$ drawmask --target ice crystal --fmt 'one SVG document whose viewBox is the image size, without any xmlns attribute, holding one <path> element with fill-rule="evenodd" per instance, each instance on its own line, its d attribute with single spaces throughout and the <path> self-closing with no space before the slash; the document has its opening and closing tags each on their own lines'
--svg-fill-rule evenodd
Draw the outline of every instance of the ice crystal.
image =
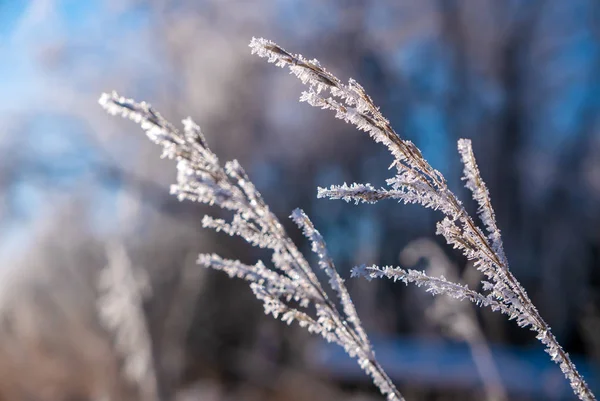
<svg viewBox="0 0 600 401">
<path fill-rule="evenodd" d="M 481 230 L 448 186 L 444 177 L 426 161 L 420 151 L 413 143 L 399 137 L 359 83 L 351 79 L 345 84 L 318 63 L 290 53 L 270 40 L 253 38 L 250 44 L 253 53 L 280 67 L 287 67 L 307 88 L 299 99 L 315 107 L 333 111 L 337 117 L 368 133 L 375 141 L 384 144 L 393 156 L 394 176 L 386 181 L 389 188 L 377 189 L 370 184 L 356 184 L 319 188 L 318 196 L 349 201 L 373 203 L 385 199 L 394 199 L 408 203 L 417 203 L 441 212 L 444 216 L 437 226 L 437 231 L 448 243 L 462 252 L 486 278 L 482 282 L 482 293 L 440 277 L 433 277 L 419 271 L 394 267 L 359 266 L 352 273 L 370 278 L 385 277 L 421 286 L 434 295 L 446 295 L 505 313 L 520 326 L 532 328 L 550 356 L 559 366 L 580 400 L 595 400 L 594 396 L 568 356 L 561 347 L 520 284 L 510 271 L 487 188 L 482 180 L 469 141 L 460 139 L 458 146 L 464 168 L 464 179 L 479 207 L 478 213 L 488 234 Z M 252 245 L 271 250 L 272 269 L 261 262 L 251 265 L 213 255 L 200 255 L 198 263 L 248 281 L 256 297 L 263 302 L 265 312 L 289 324 L 296 321 L 311 332 L 320 334 L 328 341 L 341 345 L 350 356 L 357 358 L 359 365 L 389 399 L 403 399 L 377 361 L 344 284 L 327 252 L 323 238 L 301 210 L 295 210 L 291 217 L 311 242 L 313 251 L 317 254 L 319 266 L 329 278 L 329 284 L 339 299 L 339 305 L 329 299 L 313 269 L 283 229 L 237 161 L 226 162 L 223 168 L 216 156 L 208 147 L 200 128 L 189 118 L 183 121 L 184 133 L 180 132 L 146 103 L 137 103 L 113 93 L 101 95 L 100 102 L 110 114 L 118 114 L 140 124 L 149 138 L 163 148 L 163 156 L 177 161 L 177 182 L 170 190 L 181 200 L 186 199 L 217 206 L 233 213 L 231 221 L 205 216 L 203 226 L 244 238 Z"/>
<path fill-rule="evenodd" d="M 356 126 L 360 130 L 367 132 L 376 142 L 383 143 L 390 151 L 394 159 L 392 165 L 396 170 L 396 175 L 386 181 L 390 189 L 376 189 L 370 184 L 356 184 L 319 188 L 318 196 L 349 201 L 373 203 L 385 199 L 397 199 L 407 203 L 417 203 L 441 212 L 446 216 L 437 224 L 437 233 L 443 236 L 450 245 L 462 251 L 487 278 L 484 288 L 489 294 L 480 294 L 441 278 L 430 277 L 421 272 L 392 268 L 362 267 L 354 270 L 354 274 L 397 279 L 421 285 L 434 294 L 445 294 L 461 299 L 468 299 L 476 303 L 506 313 L 522 327 L 528 326 L 538 333 L 538 338 L 546 347 L 553 361 L 557 362 L 570 383 L 576 395 L 583 400 L 596 400 L 572 362 L 551 333 L 550 328 L 544 321 L 521 285 L 510 271 L 503 249 L 500 231 L 496 223 L 487 188 L 481 178 L 469 140 L 462 139 L 457 143 L 464 167 L 464 179 L 479 207 L 478 213 L 487 231 L 487 235 L 477 226 L 462 204 L 448 187 L 445 178 L 427 162 L 419 150 L 412 142 L 400 138 L 361 86 L 351 78 L 346 84 L 325 69 L 315 60 L 310 61 L 299 55 L 293 55 L 271 41 L 253 38 L 250 44 L 252 52 L 281 67 L 287 67 L 309 88 L 301 94 L 300 100 L 316 107 L 333 111 L 336 117 Z"/>
<path fill-rule="evenodd" d="M 235 236 L 241 237 L 254 246 L 271 250 L 273 268 L 268 268 L 261 260 L 252 266 L 236 260 L 224 259 L 217 255 L 200 255 L 197 261 L 200 265 L 225 272 L 231 277 L 237 277 L 248 281 L 255 296 L 262 301 L 265 313 L 290 324 L 295 321 L 310 332 L 319 334 L 328 341 L 339 344 L 351 356 L 357 359 L 359 365 L 372 379 L 374 383 L 389 400 L 405 400 L 375 359 L 375 355 L 342 279 L 337 272 L 332 260 L 327 252 L 325 241 L 302 210 L 296 209 L 290 216 L 310 241 L 319 261 L 318 265 L 329 277 L 329 285 L 337 295 L 339 304 L 330 299 L 311 266 L 287 234 L 278 219 L 271 211 L 239 163 L 234 160 L 221 165 L 217 157 L 208 147 L 200 128 L 189 118 L 183 121 L 184 129 L 183 134 L 163 118 L 146 103 L 137 103 L 113 93 L 101 95 L 100 102 L 109 113 L 121 115 L 140 124 L 150 139 L 163 147 L 163 156 L 177 161 L 177 182 L 170 191 L 181 200 L 185 199 L 217 206 L 232 212 L 233 216 L 230 221 L 204 216 L 202 225 Z M 326 80 L 325 76 L 319 78 L 299 67 L 292 70 L 305 82 L 317 79 Z"/>
</svg>

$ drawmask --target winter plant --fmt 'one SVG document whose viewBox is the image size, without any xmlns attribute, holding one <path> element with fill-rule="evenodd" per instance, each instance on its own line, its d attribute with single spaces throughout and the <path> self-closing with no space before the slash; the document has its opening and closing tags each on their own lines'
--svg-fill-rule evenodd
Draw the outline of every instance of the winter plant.
<svg viewBox="0 0 600 401">
<path fill-rule="evenodd" d="M 247 280 L 256 297 L 263 302 L 265 312 L 288 323 L 296 321 L 311 332 L 320 334 L 328 341 L 341 345 L 350 356 L 354 357 L 384 395 L 391 400 L 404 399 L 375 358 L 375 354 L 350 298 L 342 278 L 338 275 L 322 237 L 302 210 L 295 209 L 290 216 L 311 242 L 313 251 L 318 255 L 318 266 L 329 276 L 328 284 L 338 296 L 337 302 L 329 297 L 311 266 L 287 234 L 278 219 L 270 210 L 238 162 L 234 160 L 221 165 L 217 157 L 208 147 L 200 128 L 190 118 L 183 120 L 183 133 L 177 129 L 145 102 L 138 103 L 114 93 L 102 95 L 99 102 L 111 114 L 117 114 L 139 123 L 149 138 L 163 148 L 163 156 L 177 161 L 177 184 L 170 189 L 181 200 L 186 199 L 217 206 L 234 213 L 230 221 L 204 216 L 203 226 L 241 237 L 254 246 L 271 250 L 271 268 L 260 261 L 251 266 L 214 255 L 199 255 L 199 265 L 224 271 L 230 276 Z M 250 44 L 253 53 L 281 67 L 288 67 L 308 88 L 299 99 L 313 106 L 334 111 L 337 117 L 368 133 L 377 142 L 383 143 L 392 153 L 395 176 L 387 180 L 388 188 L 376 188 L 370 184 L 341 185 L 318 189 L 318 197 L 370 203 L 385 199 L 395 199 L 408 203 L 417 203 L 441 212 L 445 216 L 437 225 L 437 233 L 462 252 L 486 278 L 481 293 L 442 277 L 431 277 L 424 272 L 396 267 L 361 266 L 353 269 L 353 276 L 363 276 L 369 279 L 384 277 L 422 286 L 433 295 L 442 294 L 502 312 L 522 326 L 535 331 L 552 359 L 558 364 L 577 396 L 582 400 L 596 400 L 594 395 L 535 307 L 524 289 L 509 269 L 488 191 L 480 175 L 469 139 L 459 139 L 458 148 L 464 167 L 464 179 L 479 207 L 478 213 L 486 230 L 481 230 L 448 186 L 441 173 L 432 168 L 415 145 L 399 136 L 360 85 L 351 79 L 345 84 L 322 67 L 318 61 L 292 54 L 269 40 L 253 38 Z"/>
<path fill-rule="evenodd" d="M 434 297 L 424 313 L 429 321 L 439 327 L 450 336 L 468 345 L 475 368 L 478 372 L 481 380 L 483 392 L 487 401 L 507 401 L 508 398 L 490 348 L 483 331 L 477 320 L 476 308 L 471 304 L 463 302 L 459 299 L 447 297 Z M 407 244 L 400 254 L 400 262 L 405 265 L 413 266 L 425 259 L 427 263 L 425 270 L 426 275 L 442 276 L 455 282 L 478 283 L 481 279 L 481 272 L 468 267 L 461 275 L 458 268 L 448 257 L 440 245 L 431 238 L 420 238 Z"/>
<path fill-rule="evenodd" d="M 374 382 L 389 399 L 404 399 L 375 359 L 374 352 L 355 310 L 349 295 L 328 254 L 322 237 L 301 209 L 294 210 L 291 217 L 311 242 L 319 260 L 319 266 L 329 276 L 329 285 L 338 295 L 341 307 L 328 297 L 313 269 L 287 234 L 278 219 L 270 210 L 238 162 L 234 160 L 221 165 L 218 158 L 208 147 L 200 128 L 189 118 L 183 121 L 184 128 L 182 133 L 164 119 L 146 103 L 137 103 L 114 94 L 103 94 L 99 101 L 110 114 L 119 114 L 141 124 L 149 138 L 163 147 L 163 157 L 177 160 L 177 183 L 170 190 L 182 200 L 187 199 L 216 206 L 234 212 L 230 222 L 208 216 L 203 217 L 203 226 L 239 236 L 255 246 L 271 250 L 274 269 L 269 268 L 260 260 L 254 265 L 247 265 L 235 260 L 224 259 L 216 255 L 201 254 L 197 260 L 200 265 L 224 271 L 232 277 L 242 278 L 250 282 L 250 286 L 257 298 L 263 301 L 265 312 L 288 323 L 296 321 L 311 332 L 320 334 L 328 341 L 340 344 L 350 356 L 357 358 L 360 365 L 372 378 Z M 127 360 L 136 355 L 127 349 L 124 355 Z"/>
<path fill-rule="evenodd" d="M 109 330 L 115 337 L 115 347 L 118 353 L 124 357 L 123 371 L 124 375 L 128 380 L 137 385 L 144 400 L 153 401 L 159 400 L 157 375 L 155 371 L 151 338 L 147 327 L 143 310 L 143 301 L 151 295 L 152 289 L 144 270 L 136 269 L 132 266 L 125 249 L 122 244 L 113 242 L 107 245 L 108 264 L 101 271 L 98 278 L 98 286 L 99 294 L 96 303 L 99 319 L 105 328 Z"/>
</svg>

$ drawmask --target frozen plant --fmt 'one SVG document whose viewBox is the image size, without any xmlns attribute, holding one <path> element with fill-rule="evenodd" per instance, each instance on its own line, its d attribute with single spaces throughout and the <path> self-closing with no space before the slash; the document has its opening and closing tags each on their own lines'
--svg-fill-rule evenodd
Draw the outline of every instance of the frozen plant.
<svg viewBox="0 0 600 401">
<path fill-rule="evenodd" d="M 582 400 L 596 400 L 594 395 L 533 304 L 525 290 L 511 272 L 504 252 L 501 238 L 487 188 L 482 179 L 474 157 L 470 140 L 462 139 L 458 141 L 458 148 L 464 167 L 464 179 L 479 207 L 478 214 L 485 227 L 485 232 L 477 226 L 462 204 L 448 187 L 447 182 L 440 172 L 431 167 L 414 143 L 399 137 L 360 84 L 351 79 L 345 84 L 322 67 L 317 60 L 309 60 L 299 55 L 291 54 L 273 42 L 265 39 L 253 38 L 250 44 L 252 52 L 281 67 L 286 67 L 309 88 L 299 98 L 313 106 L 334 111 L 336 117 L 354 125 L 360 130 L 367 132 L 374 140 L 387 146 L 394 158 L 391 168 L 395 168 L 395 176 L 387 180 L 388 188 L 376 188 L 370 184 L 339 185 L 328 188 L 319 188 L 317 196 L 348 201 L 374 203 L 383 199 L 394 199 L 408 203 L 416 203 L 442 212 L 445 216 L 437 225 L 437 233 L 442 235 L 448 243 L 461 250 L 487 278 L 482 284 L 484 293 L 480 293 L 462 285 L 451 282 L 442 277 L 432 277 L 422 272 L 394 267 L 356 267 L 352 275 L 370 278 L 385 277 L 423 286 L 433 294 L 444 294 L 459 299 L 467 299 L 481 306 L 488 306 L 493 310 L 505 313 L 522 327 L 529 327 L 538 334 L 536 338 L 543 343 L 552 360 L 557 363 L 568 380 L 575 394 Z"/>
<path fill-rule="evenodd" d="M 156 401 L 160 400 L 154 363 L 154 358 L 151 340 L 143 309 L 143 301 L 152 293 L 148 278 L 143 270 L 134 269 L 124 247 L 117 243 L 112 243 L 107 246 L 108 263 L 99 274 L 98 283 L 99 296 L 97 302 L 98 315 L 101 322 L 115 337 L 115 348 L 123 359 L 123 368 L 125 376 L 138 387 L 142 399 L 149 401 Z"/>
<path fill-rule="evenodd" d="M 310 265 L 297 248 L 266 204 L 237 161 L 228 162 L 221 166 L 217 157 L 208 147 L 199 127 L 189 118 L 183 121 L 183 134 L 145 103 L 137 103 L 113 93 L 101 95 L 100 103 L 109 113 L 123 116 L 140 124 L 150 139 L 163 147 L 163 156 L 177 161 L 178 179 L 171 191 L 180 198 L 218 206 L 234 213 L 231 221 L 204 216 L 203 225 L 244 239 L 255 246 L 272 250 L 272 269 L 260 261 L 251 266 L 214 255 L 200 255 L 198 263 L 247 280 L 257 298 L 263 301 L 265 312 L 288 323 L 295 321 L 312 332 L 322 335 L 326 340 L 341 345 L 371 377 L 382 393 L 390 399 L 404 399 L 378 363 L 341 278 L 328 255 L 323 238 L 301 210 L 297 209 L 290 216 L 310 241 L 319 261 L 319 266 L 329 276 L 329 284 L 339 297 L 339 305 L 329 299 Z M 315 107 L 333 110 L 338 117 L 369 133 L 373 139 L 386 145 L 394 157 L 395 176 L 387 180 L 388 188 L 376 188 L 369 184 L 355 184 L 319 188 L 318 196 L 349 201 L 373 203 L 383 199 L 395 199 L 408 203 L 417 203 L 442 212 L 445 216 L 438 224 L 437 233 L 443 235 L 448 243 L 461 250 L 488 279 L 482 282 L 483 294 L 441 277 L 432 277 L 423 272 L 395 267 L 360 266 L 353 270 L 354 276 L 385 277 L 425 287 L 432 294 L 444 294 L 460 300 L 464 299 L 506 314 L 522 327 L 530 327 L 568 379 L 576 395 L 582 400 L 596 399 L 566 353 L 559 344 L 520 284 L 510 272 L 487 189 L 481 178 L 469 140 L 461 139 L 458 146 L 464 166 L 465 180 L 479 206 L 479 215 L 484 224 L 486 233 L 480 229 L 450 189 L 441 173 L 431 167 L 414 144 L 399 137 L 362 87 L 354 80 L 344 83 L 320 66 L 319 62 L 291 54 L 271 41 L 254 38 L 250 44 L 253 52 L 282 67 L 288 67 L 308 88 L 300 98 Z"/>
<path fill-rule="evenodd" d="M 435 324 L 441 327 L 451 336 L 466 343 L 469 347 L 473 361 L 482 381 L 486 401 L 504 401 L 508 399 L 490 349 L 484 334 L 478 323 L 475 309 L 472 304 L 463 302 L 459 299 L 444 297 L 434 297 L 426 311 L 427 317 Z M 411 242 L 400 252 L 400 263 L 407 265 L 415 265 L 424 258 L 428 263 L 425 269 L 426 275 L 442 276 L 455 282 L 464 282 L 471 283 L 480 281 L 481 272 L 473 269 L 466 269 L 461 277 L 456 265 L 452 263 L 438 244 L 430 238 L 421 238 Z"/>
<path fill-rule="evenodd" d="M 149 138 L 163 148 L 163 156 L 177 161 L 177 183 L 171 187 L 171 192 L 180 198 L 216 206 L 233 212 L 232 220 L 228 221 L 207 216 L 203 217 L 203 226 L 241 237 L 254 246 L 269 249 L 272 253 L 271 261 L 274 268 L 269 268 L 261 261 L 249 266 L 237 260 L 224 259 L 217 255 L 202 254 L 197 260 L 200 265 L 223 271 L 232 277 L 238 277 L 248 281 L 255 296 L 263 302 L 265 312 L 289 324 L 295 321 L 310 332 L 319 334 L 329 341 L 341 345 L 349 355 L 357 359 L 360 366 L 372 379 L 374 383 L 389 400 L 405 400 L 378 363 L 369 340 L 364 330 L 342 279 L 338 274 L 328 253 L 322 237 L 302 210 L 296 208 L 290 216 L 312 243 L 312 249 L 318 257 L 318 267 L 325 272 L 329 279 L 328 283 L 339 298 L 339 304 L 329 298 L 311 266 L 287 234 L 278 219 L 271 211 L 238 162 L 234 160 L 221 165 L 217 157 L 209 148 L 200 128 L 189 118 L 183 120 L 183 133 L 178 130 L 145 102 L 138 103 L 113 93 L 102 95 L 99 102 L 109 113 L 127 118 L 139 123 Z"/>
</svg>

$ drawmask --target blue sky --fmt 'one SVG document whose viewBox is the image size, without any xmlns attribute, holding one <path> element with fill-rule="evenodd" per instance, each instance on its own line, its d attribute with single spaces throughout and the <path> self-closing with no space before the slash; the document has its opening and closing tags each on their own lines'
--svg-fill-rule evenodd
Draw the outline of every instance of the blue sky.
<svg viewBox="0 0 600 401">
<path fill-rule="evenodd" d="M 110 50 L 119 45 L 119 36 L 138 29 L 145 21 L 143 8 L 138 7 L 125 12 L 115 13 L 109 2 L 69 0 L 51 0 L 11 1 L 0 2 L 0 80 L 4 95 L 0 99 L 0 111 L 24 111 L 30 105 L 51 94 L 47 93 L 55 82 L 55 78 L 40 62 L 41 52 L 48 48 L 60 46 L 69 46 L 68 51 L 76 51 L 70 57 L 75 63 L 90 62 L 93 56 L 106 55 L 104 62 L 108 64 L 111 59 Z M 132 49 L 130 53 L 132 57 L 144 50 Z M 93 57 L 93 63 L 102 62 L 103 57 Z M 67 74 L 74 72 L 66 70 Z"/>
<path fill-rule="evenodd" d="M 119 36 L 139 29 L 144 22 L 144 9 L 139 7 L 127 12 L 115 13 L 109 2 L 74 0 L 7 0 L 0 3 L 0 85 L 2 92 L 0 99 L 0 158 L 7 151 L 21 163 L 37 166 L 30 177 L 27 169 L 19 169 L 16 180 L 4 190 L 9 213 L 4 217 L 0 252 L 26 246 L 32 230 L 40 219 L 51 210 L 53 195 L 61 195 L 77 184 L 77 180 L 89 179 L 89 172 L 95 160 L 93 148 L 86 140 L 86 123 L 70 119 L 67 99 L 72 90 L 89 91 L 89 108 L 96 106 L 97 95 L 93 75 L 105 71 L 108 75 L 115 56 L 109 52 L 124 52 Z M 105 188 L 95 201 L 103 222 L 113 211 L 115 190 Z M 63 56 L 57 68 L 43 64 L 43 50 L 65 45 L 67 54 Z M 125 57 L 136 57 L 147 64 L 147 49 L 141 43 L 139 48 L 131 49 Z M 50 102 L 54 106 L 62 101 L 64 105 L 52 108 L 46 113 L 43 107 Z M 93 74 L 88 83 L 86 74 Z"/>
</svg>

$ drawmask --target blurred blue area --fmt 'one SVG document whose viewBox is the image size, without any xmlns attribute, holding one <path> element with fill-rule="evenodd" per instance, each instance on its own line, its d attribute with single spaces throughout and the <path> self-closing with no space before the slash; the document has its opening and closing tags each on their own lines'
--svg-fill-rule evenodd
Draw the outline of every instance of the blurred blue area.
<svg viewBox="0 0 600 401">
<path fill-rule="evenodd" d="M 28 2 L 25 0 L 20 1 L 16 0 L 17 1 L 3 2 L 0 6 L 0 34 L 3 38 L 6 36 L 10 35 L 20 19 L 22 15 L 26 10 Z"/>
<path fill-rule="evenodd" d="M 408 337 L 398 337 L 392 340 L 372 339 L 378 361 L 394 382 L 424 386 L 440 386 L 447 389 L 466 389 L 481 388 L 484 381 L 490 382 L 490 377 L 482 378 L 474 362 L 468 344 L 434 339 Z M 557 365 L 553 364 L 541 347 L 532 348 L 510 347 L 491 343 L 490 348 L 503 385 L 510 397 L 531 397 L 548 400 L 573 400 L 572 391 Z M 356 381 L 369 382 L 368 378 L 356 363 L 337 345 L 320 342 L 319 346 L 312 349 L 309 358 L 311 366 L 323 374 L 341 381 L 351 382 Z M 571 357 L 580 372 L 584 376 L 593 392 L 600 390 L 600 369 L 580 357 Z"/>
</svg>

